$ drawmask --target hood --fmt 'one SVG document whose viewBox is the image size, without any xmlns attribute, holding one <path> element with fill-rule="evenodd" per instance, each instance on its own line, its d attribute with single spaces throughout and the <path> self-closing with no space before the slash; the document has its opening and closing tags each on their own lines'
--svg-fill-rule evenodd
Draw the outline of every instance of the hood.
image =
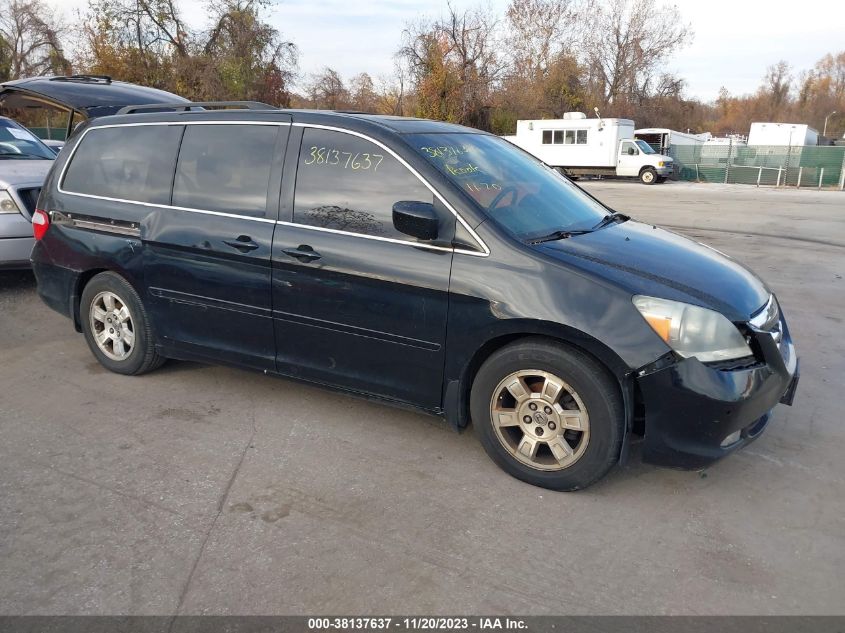
<svg viewBox="0 0 845 633">
<path fill-rule="evenodd" d="M 727 256 L 699 243 L 679 235 L 650 225 L 631 220 L 592 232 L 562 240 L 540 244 L 535 247 L 560 261 L 623 287 L 633 294 L 640 294 L 680 301 L 716 310 L 735 322 L 745 321 L 768 301 L 770 292 L 763 282 L 748 269 Z"/>
<path fill-rule="evenodd" d="M 4 159 L 0 159 L 0 189 L 30 185 L 33 186 L 41 186 L 54 163 L 54 160 L 43 159 L 12 160 Z"/>
</svg>

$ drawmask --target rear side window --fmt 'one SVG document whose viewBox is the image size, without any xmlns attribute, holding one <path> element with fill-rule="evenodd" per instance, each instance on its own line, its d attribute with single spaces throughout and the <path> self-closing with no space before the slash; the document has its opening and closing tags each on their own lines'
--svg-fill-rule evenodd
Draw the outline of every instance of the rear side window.
<svg viewBox="0 0 845 633">
<path fill-rule="evenodd" d="M 346 231 L 352 233 L 393 238 L 409 241 L 414 239 L 395 230 L 392 220 L 392 210 L 394 203 L 401 201 L 433 202 L 433 194 L 424 184 L 390 153 L 369 141 L 353 135 L 335 131 L 305 128 L 298 164 L 294 208 L 294 221 L 300 224 Z"/>
<path fill-rule="evenodd" d="M 174 166 L 183 128 L 179 126 L 151 125 L 90 129 L 80 141 L 67 168 L 62 185 L 64 191 L 132 201 L 169 205 Z"/>
<path fill-rule="evenodd" d="M 186 129 L 180 150 L 174 185 L 172 202 L 174 206 L 256 216 L 265 216 L 269 181 L 279 127 L 263 125 L 188 125 Z"/>
</svg>

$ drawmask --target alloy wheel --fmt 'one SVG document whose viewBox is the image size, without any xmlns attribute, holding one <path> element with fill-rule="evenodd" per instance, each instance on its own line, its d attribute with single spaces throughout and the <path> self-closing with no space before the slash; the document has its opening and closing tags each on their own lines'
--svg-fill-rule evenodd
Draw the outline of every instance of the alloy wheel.
<svg viewBox="0 0 845 633">
<path fill-rule="evenodd" d="M 130 355 L 135 343 L 135 331 L 132 316 L 126 303 L 114 293 L 107 290 L 96 295 L 90 305 L 89 320 L 94 339 L 101 352 L 111 359 L 119 361 L 124 360 Z"/>
<path fill-rule="evenodd" d="M 497 437 L 504 447 L 515 459 L 532 468 L 545 471 L 554 471 L 568 468 L 580 459 L 586 449 L 589 439 L 589 417 L 584 403 L 572 387 L 555 375 L 541 370 L 521 370 L 510 374 L 502 380 L 493 392 L 490 405 L 491 420 Z"/>
</svg>

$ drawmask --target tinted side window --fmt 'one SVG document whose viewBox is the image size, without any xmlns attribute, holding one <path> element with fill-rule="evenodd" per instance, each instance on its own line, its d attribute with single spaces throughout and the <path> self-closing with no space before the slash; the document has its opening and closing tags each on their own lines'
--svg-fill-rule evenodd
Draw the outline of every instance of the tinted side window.
<svg viewBox="0 0 845 633">
<path fill-rule="evenodd" d="M 65 174 L 62 186 L 66 191 L 134 201 L 169 205 L 173 172 L 183 126 L 152 125 L 105 128 L 94 128 L 88 131 L 78 145 Z"/>
<path fill-rule="evenodd" d="M 345 133 L 327 130 L 305 128 L 298 164 L 294 210 L 294 221 L 301 224 L 375 236 L 388 237 L 412 241 L 414 239 L 395 230 L 392 221 L 392 206 L 399 201 L 412 201 L 433 202 L 433 194 L 424 184 L 393 156 L 370 141 Z"/>
<path fill-rule="evenodd" d="M 187 125 L 181 146 L 174 184 L 172 202 L 174 206 L 258 216 L 265 215 L 269 180 L 279 126 L 249 125 Z"/>
</svg>

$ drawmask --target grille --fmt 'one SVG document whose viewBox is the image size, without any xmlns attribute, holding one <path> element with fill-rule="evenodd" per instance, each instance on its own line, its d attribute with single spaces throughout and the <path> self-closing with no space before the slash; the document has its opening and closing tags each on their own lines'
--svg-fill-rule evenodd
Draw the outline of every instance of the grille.
<svg viewBox="0 0 845 633">
<path fill-rule="evenodd" d="M 35 188 L 19 189 L 17 193 L 20 197 L 30 217 L 33 215 L 41 189 L 39 186 Z"/>
<path fill-rule="evenodd" d="M 729 372 L 756 368 L 761 366 L 763 364 L 753 356 L 749 356 L 741 358 L 704 363 L 709 367 L 721 371 Z"/>
</svg>

